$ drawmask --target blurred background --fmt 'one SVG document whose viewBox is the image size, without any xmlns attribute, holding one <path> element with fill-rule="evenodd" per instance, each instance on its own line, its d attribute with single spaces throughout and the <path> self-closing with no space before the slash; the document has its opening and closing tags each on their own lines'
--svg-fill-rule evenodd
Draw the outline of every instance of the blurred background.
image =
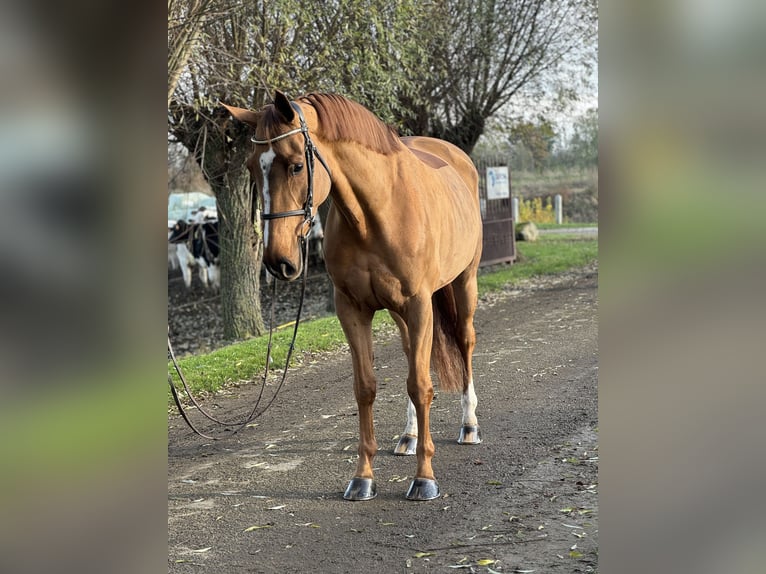
<svg viewBox="0 0 766 574">
<path fill-rule="evenodd" d="M 163 47 L 163 27 L 150 25 L 162 16 L 108 3 L 82 2 L 60 5 L 32 1 L 0 5 L 0 270 L 0 465 L 0 569 L 4 572 L 131 572 L 155 570 L 163 562 L 166 535 L 163 522 L 165 457 L 166 401 L 163 343 L 165 324 L 161 247 L 165 197 L 165 115 L 148 98 L 164 77 L 159 54 Z"/>
<path fill-rule="evenodd" d="M 765 481 L 763 410 L 766 387 L 762 364 L 765 347 L 766 233 L 763 217 L 766 204 L 766 59 L 766 4 L 748 0 L 723 3 L 701 0 L 677 2 L 602 3 L 600 13 L 600 170 L 603 183 L 600 255 L 601 347 L 600 392 L 601 480 L 600 568 L 605 572 L 760 572 L 759 550 L 765 540 L 764 503 L 760 487 Z"/>
</svg>

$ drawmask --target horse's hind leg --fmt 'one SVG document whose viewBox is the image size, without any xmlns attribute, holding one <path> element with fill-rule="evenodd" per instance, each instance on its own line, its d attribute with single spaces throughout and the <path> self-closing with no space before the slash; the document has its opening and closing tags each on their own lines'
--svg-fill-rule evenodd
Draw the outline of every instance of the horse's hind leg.
<svg viewBox="0 0 766 574">
<path fill-rule="evenodd" d="M 408 396 L 407 403 L 407 420 L 404 432 L 402 433 L 394 450 L 394 455 L 415 455 L 416 453 L 418 431 L 417 430 L 417 419 L 415 407 L 410 398 Z M 403 350 L 409 361 L 410 342 L 409 341 L 409 332 L 406 324 L 401 316 L 390 310 L 389 313 L 394 320 L 398 327 L 400 332 Z"/>
<path fill-rule="evenodd" d="M 481 436 L 476 413 L 477 399 L 475 391 L 472 370 L 472 356 L 476 341 L 475 330 L 473 322 L 478 299 L 478 290 L 476 276 L 478 266 L 474 264 L 461 274 L 453 283 L 458 325 L 458 343 L 466 368 L 467 377 L 461 398 L 462 414 L 462 424 L 458 440 L 459 444 L 477 444 L 481 442 Z"/>
</svg>

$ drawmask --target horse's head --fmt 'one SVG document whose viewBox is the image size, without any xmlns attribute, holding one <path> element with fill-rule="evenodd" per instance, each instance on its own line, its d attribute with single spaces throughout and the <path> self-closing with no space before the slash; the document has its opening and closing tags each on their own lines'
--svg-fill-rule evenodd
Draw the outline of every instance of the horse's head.
<svg viewBox="0 0 766 574">
<path fill-rule="evenodd" d="M 266 106 L 258 112 L 226 106 L 233 117 L 255 128 L 255 151 L 246 163 L 252 180 L 256 187 L 262 211 L 264 248 L 263 261 L 270 273 L 279 279 L 292 281 L 302 272 L 301 241 L 310 232 L 310 217 L 316 214 L 317 208 L 329 195 L 331 184 L 330 174 L 322 156 L 316 147 L 317 113 L 311 105 L 301 102 L 300 106 L 289 101 L 284 94 L 277 92 L 274 103 Z M 319 160 L 314 166 L 314 158 Z"/>
</svg>

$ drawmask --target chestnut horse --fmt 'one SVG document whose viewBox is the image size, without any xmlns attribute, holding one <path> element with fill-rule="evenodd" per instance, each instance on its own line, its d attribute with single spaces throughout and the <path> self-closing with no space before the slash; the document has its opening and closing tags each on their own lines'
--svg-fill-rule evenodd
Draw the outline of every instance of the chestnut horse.
<svg viewBox="0 0 766 574">
<path fill-rule="evenodd" d="M 477 302 L 477 273 L 482 249 L 482 228 L 478 192 L 478 174 L 469 156 L 450 143 L 427 137 L 400 137 L 361 104 L 333 94 L 309 94 L 292 102 L 278 91 L 273 102 L 258 112 L 226 106 L 234 117 L 254 128 L 255 150 L 247 163 L 263 212 L 264 264 L 275 277 L 291 282 L 302 273 L 301 247 L 318 205 L 331 196 L 332 203 L 325 226 L 325 265 L 334 285 L 336 311 L 350 347 L 359 420 L 358 463 L 343 498 L 364 501 L 377 495 L 372 464 L 377 448 L 373 425 L 373 404 L 376 394 L 371 323 L 376 310 L 388 309 L 398 326 L 409 365 L 407 381 L 408 421 L 394 453 L 417 455 L 417 470 L 406 496 L 412 500 L 430 500 L 440 495 L 432 468 L 434 449 L 429 426 L 429 413 L 434 392 L 430 372 L 431 360 L 443 390 L 461 392 L 463 413 L 459 444 L 481 443 L 475 411 L 477 402 L 472 375 L 472 354 L 475 344 L 474 315 Z"/>
</svg>

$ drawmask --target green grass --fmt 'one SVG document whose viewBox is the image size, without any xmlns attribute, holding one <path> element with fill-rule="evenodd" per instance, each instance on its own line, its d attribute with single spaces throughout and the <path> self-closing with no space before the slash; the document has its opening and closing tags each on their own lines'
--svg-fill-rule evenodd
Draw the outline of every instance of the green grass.
<svg viewBox="0 0 766 574">
<path fill-rule="evenodd" d="M 573 268 L 582 266 L 596 259 L 598 255 L 598 245 L 595 239 L 543 236 L 536 243 L 517 242 L 519 256 L 517 263 L 482 273 L 478 279 L 480 295 L 502 289 L 507 285 L 535 276 L 555 274 Z M 261 379 L 264 368 L 267 348 L 267 335 L 242 342 L 235 343 L 211 352 L 182 358 L 179 363 L 193 392 L 213 392 L 225 385 Z M 291 367 L 300 363 L 306 353 L 318 353 L 336 350 L 347 344 L 338 320 L 335 316 L 331 316 L 300 323 Z M 283 365 L 294 328 L 289 326 L 274 333 L 272 349 L 273 366 L 280 369 Z M 387 313 L 377 313 L 373 326 L 376 333 L 394 331 L 393 322 Z M 175 383 L 179 383 L 171 364 L 169 364 Z"/>
<path fill-rule="evenodd" d="M 565 222 L 561 224 L 551 223 L 534 223 L 540 229 L 554 229 L 573 228 L 594 227 L 598 227 L 598 223 L 579 223 Z"/>
<path fill-rule="evenodd" d="M 219 390 L 223 385 L 261 379 L 264 371 L 268 344 L 268 335 L 234 343 L 211 352 L 179 358 L 178 362 L 193 392 L 213 392 Z M 291 365 L 301 364 L 304 354 L 326 352 L 336 350 L 344 346 L 346 341 L 339 322 L 336 316 L 329 316 L 301 323 L 298 330 Z M 287 326 L 275 332 L 272 341 L 272 368 L 281 369 L 285 362 L 294 328 L 291 323 Z M 380 313 L 375 316 L 373 328 L 377 334 L 394 328 L 393 320 L 385 313 Z M 180 382 L 171 363 L 169 368 L 177 387 Z"/>
<path fill-rule="evenodd" d="M 480 275 L 478 281 L 480 295 L 503 289 L 506 285 L 513 284 L 521 280 L 537 276 L 555 274 L 574 268 L 583 266 L 598 258 L 598 243 L 596 239 L 586 238 L 577 238 L 567 235 L 563 236 L 542 236 L 537 242 L 517 242 L 517 248 L 519 256 L 516 263 L 493 272 Z"/>
</svg>

